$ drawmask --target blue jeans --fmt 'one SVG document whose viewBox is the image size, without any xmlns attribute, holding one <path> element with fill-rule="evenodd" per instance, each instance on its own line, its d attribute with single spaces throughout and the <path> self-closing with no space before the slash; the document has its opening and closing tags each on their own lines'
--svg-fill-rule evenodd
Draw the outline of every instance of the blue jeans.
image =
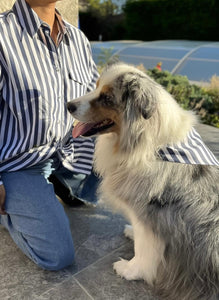
<svg viewBox="0 0 219 300">
<path fill-rule="evenodd" d="M 77 174 L 65 169 L 65 168 L 61 166 L 57 169 L 53 173 L 58 179 L 69 191 L 71 195 L 71 196 L 75 197 L 86 203 L 90 203 L 94 204 L 97 203 L 98 199 L 97 192 L 97 188 L 99 183 L 99 179 L 92 170 L 91 174 L 89 176 L 82 174 Z"/>
<path fill-rule="evenodd" d="M 57 199 L 54 192 L 53 185 L 47 181 L 47 177 L 52 173 L 52 162 L 50 160 L 45 163 L 26 169 L 21 170 L 14 172 L 6 172 L 1 173 L 6 192 L 6 198 L 5 207 L 8 215 L 0 215 L 0 222 L 9 232 L 12 238 L 21 250 L 33 261 L 42 268 L 50 270 L 58 270 L 72 264 L 74 257 L 74 251 L 73 242 L 68 219 L 62 206 Z"/>
</svg>

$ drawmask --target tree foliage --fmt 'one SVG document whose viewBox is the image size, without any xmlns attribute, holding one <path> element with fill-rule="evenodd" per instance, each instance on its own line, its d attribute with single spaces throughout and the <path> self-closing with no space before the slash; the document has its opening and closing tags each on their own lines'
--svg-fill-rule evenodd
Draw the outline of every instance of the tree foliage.
<svg viewBox="0 0 219 300">
<path fill-rule="evenodd" d="M 124 10 L 126 33 L 126 38 L 132 38 L 144 40 L 169 39 L 215 40 L 219 40 L 215 32 L 218 32 L 219 26 L 219 0 L 148 0 L 127 0 Z"/>
<path fill-rule="evenodd" d="M 95 15 L 99 17 L 105 17 L 110 15 L 114 15 L 118 8 L 116 4 L 111 1 L 113 0 L 103 0 L 105 1 L 97 0 L 87 0 L 88 10 L 90 13 Z"/>
<path fill-rule="evenodd" d="M 81 28 L 90 40 L 98 40 L 101 35 L 105 40 L 112 39 L 113 33 L 115 30 L 113 19 L 118 8 L 118 6 L 110 0 L 86 0 L 87 4 L 87 10 L 79 12 L 80 26 Z"/>
<path fill-rule="evenodd" d="M 88 8 L 86 12 L 86 17 L 84 12 L 80 12 L 81 23 L 84 31 L 89 37 L 92 36 L 91 31 L 96 30 L 96 26 L 104 32 L 104 40 L 121 39 L 149 40 L 168 39 L 180 39 L 203 40 L 218 40 L 217 32 L 219 31 L 219 0 L 127 0 L 123 8 L 123 12 L 120 17 L 116 16 L 119 8 L 110 0 L 85 0 L 88 4 Z M 92 19 L 92 24 L 88 24 L 85 18 Z"/>
</svg>

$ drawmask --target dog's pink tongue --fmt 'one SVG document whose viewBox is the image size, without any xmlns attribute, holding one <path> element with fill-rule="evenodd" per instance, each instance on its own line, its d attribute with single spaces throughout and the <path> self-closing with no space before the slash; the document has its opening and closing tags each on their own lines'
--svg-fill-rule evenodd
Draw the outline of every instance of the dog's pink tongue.
<svg viewBox="0 0 219 300">
<path fill-rule="evenodd" d="M 72 132 L 72 136 L 75 138 L 81 135 L 82 135 L 92 128 L 94 125 L 94 123 L 86 123 L 78 122 L 74 127 Z"/>
</svg>

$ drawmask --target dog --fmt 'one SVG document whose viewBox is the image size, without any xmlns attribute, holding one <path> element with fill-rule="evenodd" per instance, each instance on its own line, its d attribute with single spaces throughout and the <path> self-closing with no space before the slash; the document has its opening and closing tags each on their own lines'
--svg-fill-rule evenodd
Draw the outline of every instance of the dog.
<svg viewBox="0 0 219 300">
<path fill-rule="evenodd" d="M 194 141 L 196 133 L 191 133 L 197 121 L 193 112 L 183 110 L 166 90 L 143 72 L 132 66 L 121 63 L 108 67 L 101 75 L 95 90 L 67 104 L 68 111 L 80 122 L 74 127 L 73 136 L 97 136 L 94 164 L 95 168 L 101 179 L 99 190 L 101 199 L 118 211 L 123 213 L 131 223 L 132 227 L 126 226 L 125 234 L 134 239 L 134 257 L 129 261 L 122 259 L 114 264 L 114 268 L 118 275 L 129 280 L 144 279 L 161 299 L 176 300 L 211 300 L 217 297 L 219 289 L 219 170 L 216 159 L 208 153 L 216 163 L 206 161 L 200 163 L 201 155 L 195 163 L 191 163 L 193 152 L 188 153 L 187 158 L 191 161 L 173 161 L 166 159 L 165 150 L 169 150 L 170 158 L 174 157 L 171 145 L 177 145 L 181 144 L 193 134 Z M 178 160 L 182 153 L 178 148 Z"/>
</svg>

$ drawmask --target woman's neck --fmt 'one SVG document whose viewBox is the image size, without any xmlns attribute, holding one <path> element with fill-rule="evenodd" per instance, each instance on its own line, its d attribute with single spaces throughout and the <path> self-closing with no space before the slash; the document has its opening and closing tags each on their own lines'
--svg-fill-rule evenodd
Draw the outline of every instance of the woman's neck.
<svg viewBox="0 0 219 300">
<path fill-rule="evenodd" d="M 37 0 L 26 0 L 26 1 L 30 6 L 37 14 L 41 20 L 47 23 L 50 27 L 52 29 L 54 24 L 55 18 L 55 7 L 56 1 L 49 3 L 47 1 L 41 0 L 35 1 Z"/>
<path fill-rule="evenodd" d="M 26 0 L 26 1 L 30 6 L 37 14 L 41 20 L 45 22 L 50 26 L 51 32 L 51 37 L 53 38 L 54 42 L 56 42 L 56 38 L 58 33 L 58 29 L 57 22 L 55 22 L 55 9 L 56 1 L 49 3 L 47 1 L 43 0 Z"/>
</svg>

